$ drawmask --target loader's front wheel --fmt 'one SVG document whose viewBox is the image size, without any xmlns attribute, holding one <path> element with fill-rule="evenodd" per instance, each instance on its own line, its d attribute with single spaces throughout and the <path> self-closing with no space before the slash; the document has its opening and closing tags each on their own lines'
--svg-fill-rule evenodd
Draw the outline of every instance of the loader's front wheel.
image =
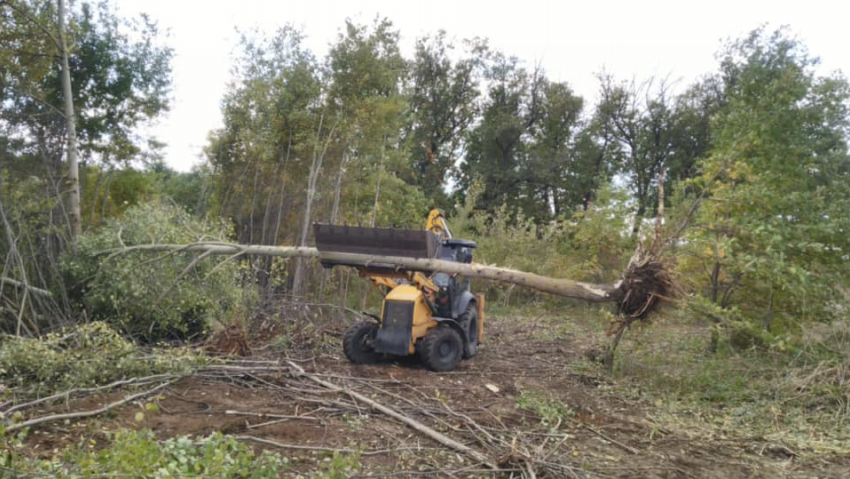
<svg viewBox="0 0 850 479">
<path fill-rule="evenodd" d="M 359 322 L 348 329 L 343 338 L 343 349 L 346 356 L 352 363 L 359 364 L 365 364 L 377 362 L 382 356 L 374 350 L 369 341 L 375 338 L 379 326 L 372 322 Z"/>
<path fill-rule="evenodd" d="M 478 321 L 478 310 L 475 303 L 471 302 L 466 311 L 460 319 L 460 323 L 466 332 L 468 340 L 463 356 L 463 359 L 470 359 L 476 355 L 478 347 L 479 326 Z"/>
<path fill-rule="evenodd" d="M 463 353 L 463 342 L 459 333 L 451 327 L 447 326 L 438 326 L 430 330 L 426 335 L 422 341 L 420 352 L 422 360 L 426 367 L 434 371 L 449 371 L 453 369 L 460 360 Z"/>
</svg>

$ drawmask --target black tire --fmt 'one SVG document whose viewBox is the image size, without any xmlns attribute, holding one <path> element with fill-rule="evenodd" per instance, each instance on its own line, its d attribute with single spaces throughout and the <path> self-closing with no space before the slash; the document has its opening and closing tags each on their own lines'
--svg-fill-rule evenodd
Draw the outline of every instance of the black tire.
<svg viewBox="0 0 850 479">
<path fill-rule="evenodd" d="M 475 303 L 470 303 L 465 312 L 459 319 L 460 323 L 467 335 L 468 342 L 464 350 L 463 359 L 470 359 L 476 355 L 478 347 L 478 311 Z"/>
<path fill-rule="evenodd" d="M 423 362 L 427 368 L 433 371 L 449 371 L 455 368 L 463 354 L 463 341 L 460 334 L 451 326 L 443 325 L 431 329 L 426 335 L 422 341 L 420 353 Z"/>
<path fill-rule="evenodd" d="M 355 324 L 346 331 L 343 340 L 343 349 L 346 356 L 353 364 L 367 364 L 376 362 L 380 359 L 381 355 L 375 351 L 367 344 L 366 340 L 374 338 L 378 329 L 378 325 L 372 322 L 360 322 Z"/>
</svg>

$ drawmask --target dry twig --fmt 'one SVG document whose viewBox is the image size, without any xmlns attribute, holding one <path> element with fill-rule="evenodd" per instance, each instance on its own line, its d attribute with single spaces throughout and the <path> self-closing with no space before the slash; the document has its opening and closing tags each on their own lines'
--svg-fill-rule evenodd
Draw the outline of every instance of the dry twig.
<svg viewBox="0 0 850 479">
<path fill-rule="evenodd" d="M 178 377 L 145 391 L 131 395 L 121 400 L 113 402 L 95 410 L 84 411 L 43 416 L 19 423 L 9 425 L 5 431 L 10 432 L 52 421 L 75 419 L 96 416 L 133 401 L 150 395 L 181 379 Z"/>
</svg>

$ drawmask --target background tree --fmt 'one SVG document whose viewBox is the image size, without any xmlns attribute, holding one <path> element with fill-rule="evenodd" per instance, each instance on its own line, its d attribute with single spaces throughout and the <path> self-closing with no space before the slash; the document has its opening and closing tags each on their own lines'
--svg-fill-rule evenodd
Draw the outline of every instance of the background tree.
<svg viewBox="0 0 850 479">
<path fill-rule="evenodd" d="M 143 17 L 136 22 L 116 17 L 107 2 L 62 4 L 66 22 L 60 22 L 56 2 L 40 0 L 4 0 L 0 4 L 0 127 L 0 176 L 4 177 L 0 200 L 6 208 L 5 225 L 12 234 L 0 240 L 0 251 L 8 259 L 25 252 L 27 261 L 16 261 L 17 268 L 6 272 L 8 276 L 27 279 L 44 288 L 55 288 L 62 293 L 62 277 L 57 268 L 58 258 L 67 245 L 67 239 L 82 227 L 82 207 L 91 201 L 83 198 L 70 209 L 65 207 L 69 194 L 76 190 L 82 193 L 98 191 L 85 183 L 90 172 L 84 163 L 98 163 L 109 167 L 95 169 L 95 182 L 104 185 L 100 174 L 113 166 L 140 159 L 158 144 L 141 134 L 138 128 L 167 109 L 171 50 L 160 43 L 161 36 L 154 23 Z M 74 186 L 71 166 L 63 161 L 65 154 L 74 152 L 68 145 L 70 122 L 75 124 L 81 184 Z M 62 317 L 60 305 L 44 305 L 57 319 Z M 59 23 L 64 25 L 65 46 L 60 42 Z M 27 192 L 27 201 L 19 201 L 21 192 Z M 64 109 L 68 99 L 74 111 Z M 67 68 L 63 67 L 63 56 L 67 56 Z"/>
<path fill-rule="evenodd" d="M 607 122 L 607 129 L 621 153 L 622 163 L 622 172 L 626 177 L 636 204 L 636 209 L 633 234 L 637 234 L 644 216 L 650 211 L 654 211 L 656 184 L 660 172 L 674 152 L 673 137 L 673 110 L 669 85 L 664 81 L 656 83 L 653 78 L 639 85 L 634 82 L 618 82 L 609 75 L 602 74 L 600 78 L 601 86 L 601 96 L 599 111 L 602 121 Z"/>
<path fill-rule="evenodd" d="M 458 176 L 458 199 L 462 201 L 465 193 L 477 178 L 485 188 L 478 201 L 477 207 L 491 212 L 503 204 L 507 204 L 512 210 L 534 201 L 524 189 L 529 181 L 529 171 L 526 167 L 526 157 L 530 130 L 542 117 L 541 98 L 546 79 L 538 68 L 531 73 L 521 66 L 518 59 L 496 52 L 489 55 L 485 73 L 487 88 L 487 97 L 482 108 L 482 115 L 478 123 L 469 133 L 466 155 Z"/>
<path fill-rule="evenodd" d="M 525 188 L 527 201 L 522 210 L 541 221 L 547 220 L 571 210 L 578 202 L 583 191 L 579 184 L 581 176 L 588 174 L 577 163 L 576 142 L 584 100 L 575 94 L 567 84 L 545 82 L 540 97 L 540 118 L 531 129 L 527 158 L 523 168 L 527 170 Z"/>
<path fill-rule="evenodd" d="M 812 70 L 817 61 L 807 55 L 802 46 L 783 29 L 770 33 L 758 29 L 746 38 L 729 44 L 722 58 L 721 70 L 726 102 L 719 115 L 712 154 L 700 164 L 702 173 L 692 184 L 709 197 L 701 204 L 695 224 L 687 236 L 687 254 L 683 266 L 704 300 L 693 304 L 707 317 L 734 332 L 733 337 L 742 344 L 762 343 L 800 326 L 801 322 L 826 320 L 835 312 L 832 306 L 847 280 L 848 222 L 850 157 L 847 152 L 849 91 L 846 79 L 837 75 L 818 77 Z"/>
<path fill-rule="evenodd" d="M 465 132 L 473 124 L 478 112 L 479 87 L 482 63 L 480 59 L 487 50 L 486 43 L 479 41 L 467 41 L 463 58 L 452 61 L 456 46 L 446 39 L 445 31 L 440 31 L 435 34 L 418 39 L 413 59 L 410 63 L 408 84 L 409 123 L 406 127 L 405 140 L 411 156 L 412 166 L 410 173 L 402 177 L 408 182 L 419 187 L 427 198 L 435 204 L 445 207 L 449 206 L 445 183 L 453 171 L 461 151 Z"/>
</svg>

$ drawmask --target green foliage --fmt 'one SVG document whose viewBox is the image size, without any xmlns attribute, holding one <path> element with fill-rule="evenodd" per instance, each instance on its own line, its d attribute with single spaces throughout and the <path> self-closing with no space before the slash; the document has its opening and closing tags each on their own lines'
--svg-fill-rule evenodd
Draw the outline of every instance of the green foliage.
<svg viewBox="0 0 850 479">
<path fill-rule="evenodd" d="M 154 202 L 130 207 L 122 218 L 114 219 L 97 231 L 85 234 L 78 242 L 76 254 L 67 254 L 63 261 L 63 268 L 73 288 L 74 299 L 87 311 L 88 316 L 108 322 L 126 334 L 149 342 L 165 339 L 184 338 L 203 333 L 214 322 L 225 323 L 237 319 L 250 300 L 253 292 L 250 287 L 240 287 L 240 264 L 228 259 L 193 261 L 197 254 L 177 253 L 153 257 L 148 254 L 131 253 L 109 254 L 114 249 L 152 243 L 184 244 L 199 241 L 221 241 L 227 238 L 226 228 L 201 222 L 176 206 Z"/>
<path fill-rule="evenodd" d="M 276 242 L 295 243 L 296 229 L 281 226 L 297 223 L 303 206 L 304 192 L 312 155 L 335 121 L 324 117 L 320 97 L 322 93 L 321 70 L 313 54 L 303 46 L 303 33 L 289 26 L 280 29 L 270 38 L 243 35 L 240 43 L 241 52 L 235 71 L 238 79 L 222 100 L 223 129 L 212 131 L 206 153 L 216 174 L 212 179 L 211 213 L 216 216 L 233 218 L 240 242 L 272 244 Z"/>
<path fill-rule="evenodd" d="M 138 158 L 145 148 L 155 150 L 159 147 L 135 130 L 167 109 L 170 84 L 172 50 L 158 43 L 161 35 L 155 22 L 145 16 L 132 20 L 116 17 L 109 2 L 78 2 L 70 4 L 68 14 L 69 63 L 81 157 L 94 157 L 106 163 Z M 21 141 L 16 153 L 40 155 L 44 163 L 55 169 L 61 162 L 65 130 L 60 76 L 58 45 L 54 42 L 57 15 L 55 2 L 36 0 L 15 0 L 0 5 L 0 28 L 4 33 L 0 38 L 0 74 L 3 78 L 4 97 L 11 99 L 0 104 L 0 119 L 13 127 L 6 131 Z"/>
<path fill-rule="evenodd" d="M 177 172 L 160 161 L 149 164 L 146 169 L 138 169 L 131 166 L 120 168 L 106 168 L 98 166 L 88 166 L 81 168 L 81 189 L 82 201 L 81 208 L 85 229 L 89 230 L 97 228 L 111 218 L 122 216 L 128 208 L 158 198 L 168 202 L 172 202 L 188 212 L 201 216 L 204 211 L 203 193 L 209 174 L 202 168 L 198 168 L 188 173 Z"/>
<path fill-rule="evenodd" d="M 478 85 L 480 81 L 480 55 L 486 51 L 486 45 L 478 42 L 467 42 L 464 58 L 454 61 L 451 57 L 457 47 L 446 38 L 446 32 L 441 31 L 417 40 L 414 56 L 409 66 L 409 130 L 404 137 L 411 156 L 412 168 L 404 180 L 419 187 L 434 204 L 443 207 L 449 206 L 443 185 L 453 171 L 461 149 L 460 139 L 467 128 L 471 126 L 478 112 L 477 100 L 480 95 Z"/>
<path fill-rule="evenodd" d="M 159 195 L 170 199 L 188 212 L 200 217 L 204 216 L 205 210 L 205 196 L 211 180 L 211 175 L 208 165 L 194 167 L 190 172 L 186 173 L 175 171 L 160 161 L 150 165 L 148 170 L 154 177 L 154 189 Z"/>
<path fill-rule="evenodd" d="M 709 353 L 704 338 L 705 327 L 695 323 L 685 308 L 664 318 L 665 327 L 642 328 L 634 339 L 621 344 L 613 375 L 618 379 L 616 394 L 644 400 L 656 406 L 660 423 L 707 434 L 713 431 L 722 434 L 736 433 L 752 437 L 756 435 L 783 442 L 788 446 L 847 452 L 850 394 L 850 383 L 847 373 L 850 362 L 850 326 L 845 320 L 831 324 L 808 325 L 805 336 L 790 344 L 784 339 L 775 339 L 767 348 L 742 350 L 731 342 L 720 342 L 715 353 Z"/>
<path fill-rule="evenodd" d="M 779 340 L 788 332 L 798 332 L 802 324 L 813 321 L 827 321 L 834 317 L 850 272 L 847 261 L 850 201 L 850 156 L 847 151 L 847 133 L 850 126 L 850 88 L 842 77 L 818 78 L 813 73 L 814 60 L 783 29 L 769 35 L 760 30 L 729 46 L 721 67 L 728 101 L 718 118 L 713 152 L 701 165 L 702 175 L 684 184 L 694 197 L 706 195 L 695 218 L 696 226 L 687 232 L 680 269 L 684 278 L 697 293 L 715 306 L 710 308 L 705 301 L 694 303 L 695 311 L 729 331 L 734 342 L 742 346 L 761 345 Z"/>
<path fill-rule="evenodd" d="M 527 167 L 528 134 L 533 126 L 540 121 L 542 113 L 539 107 L 538 99 L 547 80 L 539 72 L 528 72 L 516 57 L 510 57 L 498 52 L 489 53 L 485 71 L 485 78 L 489 86 L 480 121 L 476 127 L 468 133 L 466 154 L 458 174 L 459 198 L 463 198 L 475 181 L 481 181 L 485 186 L 478 199 L 477 208 L 492 212 L 506 203 L 511 214 L 524 206 L 528 208 L 531 197 L 534 193 L 525 189 L 531 186 L 528 176 L 536 172 Z"/>
<path fill-rule="evenodd" d="M 331 458 L 326 458 L 321 464 L 321 470 L 311 475 L 311 479 L 347 479 L 361 469 L 360 460 L 360 454 L 343 454 L 335 452 Z"/>
<path fill-rule="evenodd" d="M 596 203 L 591 209 L 574 211 L 571 216 L 559 218 L 542 225 L 521 213 L 511 214 L 507 206 L 503 205 L 492 214 L 481 212 L 471 212 L 478 197 L 476 188 L 472 189 L 464 207 L 459 210 L 458 215 L 462 220 L 454 222 L 456 236 L 472 238 L 479 244 L 474 254 L 476 261 L 549 276 L 596 282 L 613 281 L 622 270 L 633 248 L 633 241 L 628 234 L 626 222 L 629 208 L 626 204 L 624 192 L 605 187 L 599 191 Z M 505 292 L 504 284 L 493 285 L 497 297 Z"/>
<path fill-rule="evenodd" d="M 196 355 L 189 350 L 173 349 L 156 350 L 153 354 L 143 355 L 137 346 L 121 337 L 113 328 L 102 322 L 92 322 L 64 329 L 37 339 L 12 336 L 5 337 L 0 345 L 0 380 L 8 386 L 15 388 L 19 394 L 43 394 L 78 387 L 88 387 L 106 384 L 123 378 L 186 370 L 203 361 L 202 357 Z"/>
<path fill-rule="evenodd" d="M 154 182 L 154 176 L 130 167 L 120 169 L 108 170 L 95 166 L 88 166 L 80 169 L 81 180 L 81 212 L 85 229 L 91 229 L 96 228 L 110 218 L 120 216 L 130 207 L 140 202 L 148 200 L 155 195 Z"/>
<path fill-rule="evenodd" d="M 425 216 L 429 210 L 430 203 L 419 189 L 406 183 L 390 172 L 376 172 L 363 179 L 362 183 L 356 186 L 366 192 L 373 192 L 379 179 L 377 175 L 381 175 L 380 197 L 375 215 L 375 226 L 421 229 L 425 223 Z M 343 204 L 346 214 L 341 216 L 342 222 L 354 223 L 356 219 L 370 218 L 375 207 L 373 195 L 365 198 L 349 195 Z"/>
<path fill-rule="evenodd" d="M 99 450 L 93 449 L 91 443 L 84 443 L 66 450 L 62 456 L 49 460 L 27 460 L 22 456 L 14 457 L 18 460 L 1 466 L 30 474 L 47 474 L 59 478 L 138 477 L 161 479 L 173 477 L 199 477 L 219 479 L 276 479 L 287 469 L 288 459 L 279 455 L 265 451 L 257 455 L 247 446 L 233 438 L 217 432 L 205 437 L 181 436 L 161 441 L 156 439 L 152 431 L 117 430 L 106 434 L 110 444 Z M 12 458 L 8 455 L 5 460 L 12 462 Z"/>
<path fill-rule="evenodd" d="M 516 399 L 517 407 L 530 411 L 540 417 L 541 425 L 551 429 L 555 429 L 567 419 L 575 415 L 575 412 L 558 398 L 537 389 L 522 389 Z"/>
</svg>

